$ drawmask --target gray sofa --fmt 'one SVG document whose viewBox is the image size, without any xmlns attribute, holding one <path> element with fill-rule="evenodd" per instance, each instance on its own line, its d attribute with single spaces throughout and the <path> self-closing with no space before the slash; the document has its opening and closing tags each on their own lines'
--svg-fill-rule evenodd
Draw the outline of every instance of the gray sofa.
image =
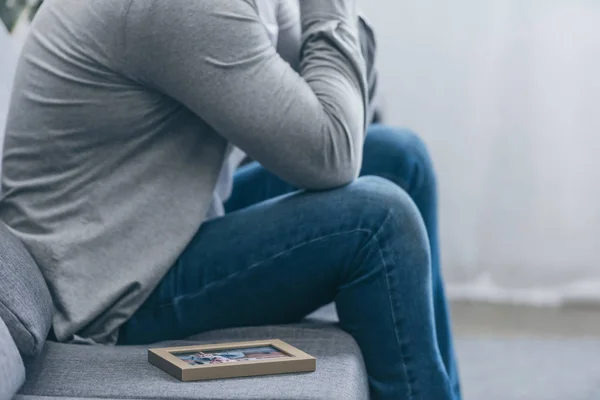
<svg viewBox="0 0 600 400">
<path fill-rule="evenodd" d="M 51 324 L 52 302 L 42 275 L 24 246 L 12 235 L 4 224 L 0 221 L 0 400 L 18 399 L 23 400 L 82 399 L 102 398 L 107 399 L 368 399 L 367 380 L 361 354 L 354 340 L 335 326 L 335 311 L 332 307 L 297 325 L 231 329 L 206 333 L 181 341 L 155 344 L 165 346 L 279 338 L 317 357 L 317 370 L 313 373 L 190 383 L 182 383 L 146 362 L 147 347 L 78 346 L 45 341 Z"/>
</svg>

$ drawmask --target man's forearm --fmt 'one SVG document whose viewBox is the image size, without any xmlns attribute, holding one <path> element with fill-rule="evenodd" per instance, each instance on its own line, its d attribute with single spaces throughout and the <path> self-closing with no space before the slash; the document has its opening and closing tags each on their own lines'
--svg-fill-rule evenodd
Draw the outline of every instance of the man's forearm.
<svg viewBox="0 0 600 400">
<path fill-rule="evenodd" d="M 282 0 L 279 4 L 278 17 L 279 33 L 277 46 L 277 50 L 280 56 L 285 60 L 297 71 L 299 71 L 300 65 L 300 48 L 301 34 L 300 19 L 297 1 L 291 0 Z M 368 94 L 367 121 L 371 122 L 375 113 L 378 81 L 378 75 L 376 65 L 377 44 L 375 34 L 373 29 L 362 15 L 357 20 L 359 31 L 362 54 L 365 60 L 367 76 Z"/>
<path fill-rule="evenodd" d="M 378 75 L 375 60 L 376 62 L 376 55 L 377 45 L 375 35 L 372 28 L 361 15 L 358 20 L 360 37 L 361 47 L 366 66 L 367 73 L 368 95 L 368 111 L 367 120 L 371 122 L 375 113 L 375 99 L 377 95 Z"/>
</svg>

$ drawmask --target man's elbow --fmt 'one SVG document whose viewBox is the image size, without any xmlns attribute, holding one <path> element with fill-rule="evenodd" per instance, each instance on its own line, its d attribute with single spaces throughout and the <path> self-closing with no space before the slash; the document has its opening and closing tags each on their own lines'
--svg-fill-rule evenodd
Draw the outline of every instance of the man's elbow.
<svg viewBox="0 0 600 400">
<path fill-rule="evenodd" d="M 336 163 L 326 167 L 314 168 L 310 173 L 310 177 L 301 185 L 303 189 L 312 190 L 325 190 L 332 189 L 346 185 L 355 180 L 359 175 L 361 162 L 353 160 L 351 161 Z"/>
<path fill-rule="evenodd" d="M 328 123 L 322 124 L 318 137 L 302 156 L 297 159 L 302 165 L 294 170 L 300 171 L 302 181 L 295 184 L 303 189 L 314 190 L 324 190 L 331 189 L 346 185 L 355 180 L 359 175 L 362 164 L 363 142 L 364 135 L 361 129 L 358 119 L 355 124 L 344 124 L 337 118 L 330 118 Z"/>
</svg>

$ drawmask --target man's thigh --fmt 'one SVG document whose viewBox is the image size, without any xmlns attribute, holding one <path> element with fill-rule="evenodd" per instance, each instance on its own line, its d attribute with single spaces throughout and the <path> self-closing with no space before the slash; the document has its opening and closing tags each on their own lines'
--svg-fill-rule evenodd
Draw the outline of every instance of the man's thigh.
<svg viewBox="0 0 600 400">
<path fill-rule="evenodd" d="M 387 211 L 379 206 L 375 194 L 380 186 L 390 185 L 386 180 L 366 179 L 337 190 L 313 193 L 297 192 L 253 205 L 205 223 L 150 297 L 120 331 L 120 344 L 145 343 L 181 338 L 204 331 L 237 326 L 275 324 L 297 321 L 314 310 L 334 300 L 348 266 L 353 265 L 357 251 L 384 221 Z M 365 202 L 376 204 L 372 207 L 365 207 Z"/>
</svg>

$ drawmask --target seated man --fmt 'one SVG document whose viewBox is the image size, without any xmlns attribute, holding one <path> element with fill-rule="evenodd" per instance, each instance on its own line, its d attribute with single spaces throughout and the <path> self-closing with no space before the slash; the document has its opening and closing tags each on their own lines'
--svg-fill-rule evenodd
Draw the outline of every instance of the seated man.
<svg viewBox="0 0 600 400">
<path fill-rule="evenodd" d="M 47 0 L 40 10 L 24 48 L 9 111 L 6 135 L 0 216 L 29 249 L 45 275 L 56 305 L 52 331 L 57 340 L 79 343 L 134 344 L 181 338 L 203 331 L 245 325 L 276 324 L 296 321 L 323 305 L 335 300 L 342 328 L 354 337 L 363 352 L 373 399 L 456 399 L 452 363 L 449 331 L 437 259 L 434 179 L 426 153 L 416 137 L 382 127 L 372 128 L 365 142 L 369 92 L 354 0 L 301 0 L 299 24 L 292 24 L 290 3 L 282 2 L 276 9 L 281 32 L 302 28 L 300 45 L 285 62 L 285 49 L 277 53 L 254 0 L 180 0 L 176 6 L 160 0 L 109 2 Z M 231 182 L 237 160 L 234 145 L 260 163 L 245 166 Z M 432 300 L 432 276 L 435 280 L 435 307 Z"/>
</svg>

